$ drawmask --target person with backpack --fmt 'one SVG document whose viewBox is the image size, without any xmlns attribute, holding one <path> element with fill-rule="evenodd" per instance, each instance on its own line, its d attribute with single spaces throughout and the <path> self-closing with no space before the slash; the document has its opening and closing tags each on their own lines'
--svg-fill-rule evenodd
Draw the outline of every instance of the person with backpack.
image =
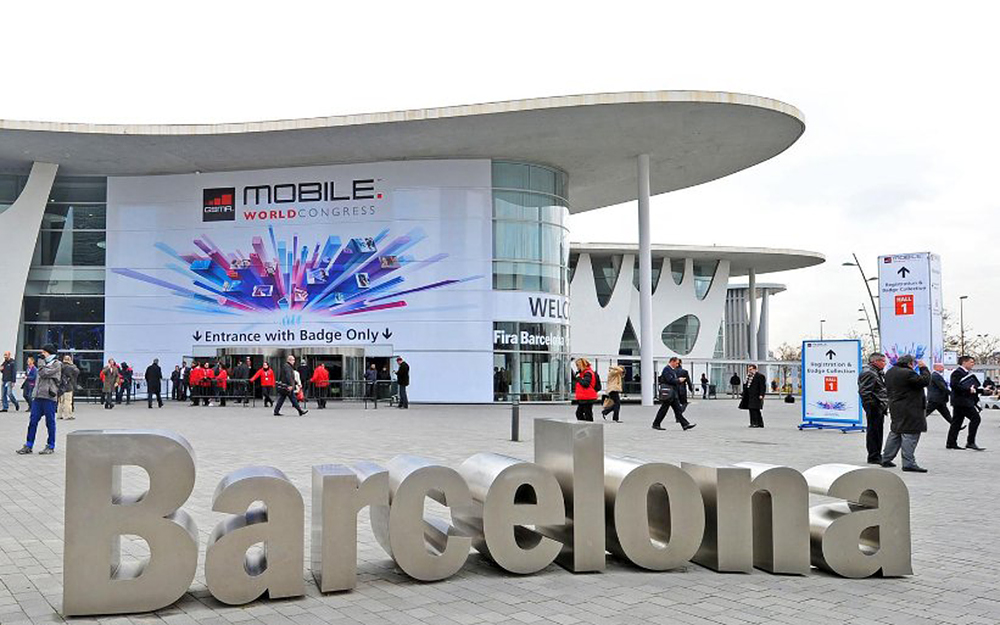
<svg viewBox="0 0 1000 625">
<path fill-rule="evenodd" d="M 601 380 L 590 366 L 590 361 L 585 358 L 577 358 L 575 363 L 576 367 L 576 373 L 573 377 L 573 393 L 576 403 L 576 421 L 594 421 L 594 403 L 597 399 L 597 394 L 601 389 Z"/>
<path fill-rule="evenodd" d="M 59 392 L 57 406 L 57 411 L 58 419 L 63 419 L 70 420 L 75 419 L 74 412 L 74 394 L 80 370 L 73 362 L 71 355 L 65 355 L 62 360 L 61 377 L 59 387 Z"/>
</svg>

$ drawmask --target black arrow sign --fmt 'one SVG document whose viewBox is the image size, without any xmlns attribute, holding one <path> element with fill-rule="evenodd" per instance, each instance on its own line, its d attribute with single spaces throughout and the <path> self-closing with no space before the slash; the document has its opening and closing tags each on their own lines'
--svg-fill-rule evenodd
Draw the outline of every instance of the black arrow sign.
<svg viewBox="0 0 1000 625">
<path fill-rule="evenodd" d="M 826 355 L 829 357 L 827 358 L 831 360 L 836 356 L 836 352 L 831 349 L 826 352 Z"/>
<path fill-rule="evenodd" d="M 200 341 L 202 337 L 201 333 L 196 331 L 192 336 L 193 337 L 195 341 Z"/>
<path fill-rule="evenodd" d="M 897 271 L 898 275 L 899 273 L 904 279 L 908 273 L 911 271 L 909 269 L 904 266 Z"/>
<path fill-rule="evenodd" d="M 385 339 L 389 339 L 392 335 L 393 333 L 388 330 L 390 329 L 386 328 L 383 332 L 382 334 Z"/>
</svg>

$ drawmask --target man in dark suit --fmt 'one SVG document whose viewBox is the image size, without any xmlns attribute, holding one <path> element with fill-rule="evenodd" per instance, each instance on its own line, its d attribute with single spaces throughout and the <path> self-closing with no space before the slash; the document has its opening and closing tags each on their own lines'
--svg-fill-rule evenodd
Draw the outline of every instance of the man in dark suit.
<svg viewBox="0 0 1000 625">
<path fill-rule="evenodd" d="M 276 384 L 279 396 L 278 401 L 275 403 L 273 412 L 274 416 L 281 416 L 280 410 L 286 399 L 290 401 L 291 405 L 298 411 L 299 416 L 304 416 L 308 411 L 301 408 L 296 397 L 295 388 L 295 356 L 289 355 L 286 360 L 281 366 L 277 384 Z"/>
<path fill-rule="evenodd" d="M 902 448 L 902 471 L 924 473 L 928 471 L 918 465 L 915 458 L 915 451 L 921 434 L 927 430 L 925 389 L 930 383 L 930 371 L 922 361 L 918 361 L 914 370 L 914 359 L 912 355 L 904 354 L 898 358 L 896 363 L 885 375 L 885 382 L 889 400 L 890 432 L 886 440 L 882 458 L 882 467 L 892 467 L 896 466 L 892 461 Z"/>
<path fill-rule="evenodd" d="M 868 460 L 868 464 L 882 464 L 882 449 L 884 437 L 884 419 L 888 409 L 888 397 L 885 384 L 884 370 L 887 361 L 884 354 L 876 352 L 871 354 L 868 359 L 868 363 L 863 369 L 858 378 L 859 393 L 866 418 L 866 443 Z"/>
<path fill-rule="evenodd" d="M 658 394 L 661 402 L 652 426 L 653 429 L 660 430 L 666 429 L 661 424 L 668 410 L 673 407 L 676 422 L 680 424 L 684 431 L 693 428 L 696 424 L 689 423 L 683 415 L 684 407 L 680 401 L 680 386 L 684 383 L 679 378 L 677 371 L 680 361 L 676 356 L 669 360 L 668 365 L 664 368 L 659 378 L 659 390 Z"/>
<path fill-rule="evenodd" d="M 163 377 L 161 369 L 158 364 L 158 359 L 154 359 L 151 365 L 148 366 L 144 374 L 144 378 L 147 388 L 147 400 L 148 408 L 151 409 L 154 395 L 155 395 L 159 409 L 163 407 L 163 402 L 161 396 L 161 389 Z"/>
<path fill-rule="evenodd" d="M 410 382 L 410 369 L 408 363 L 405 362 L 401 356 L 397 356 L 396 360 L 397 366 L 397 382 L 399 390 L 399 401 L 398 408 L 403 409 L 408 409 L 408 403 L 407 388 Z"/>
<path fill-rule="evenodd" d="M 683 363 L 681 359 L 678 359 L 678 365 L 676 372 L 679 383 L 679 397 L 681 405 L 686 409 L 686 408 L 689 403 L 688 394 L 689 390 L 693 395 L 694 391 L 693 383 L 690 378 L 690 374 L 683 368 Z"/>
<path fill-rule="evenodd" d="M 764 428 L 762 414 L 763 401 L 766 394 L 766 379 L 763 374 L 759 373 L 756 365 L 749 365 L 747 369 L 747 376 L 743 384 L 740 404 L 738 409 L 748 410 L 750 414 L 750 428 Z"/>
<path fill-rule="evenodd" d="M 926 416 L 929 416 L 933 411 L 938 411 L 949 424 L 953 421 L 948 406 L 950 391 L 949 387 L 942 374 L 945 366 L 941 363 L 934 363 L 930 386 L 928 387 L 927 398 Z"/>
<path fill-rule="evenodd" d="M 951 449 L 961 449 L 957 441 L 964 419 L 969 418 L 969 425 L 967 439 L 965 448 L 980 451 L 986 450 L 976 445 L 975 439 L 981 420 L 978 408 L 980 383 L 978 378 L 972 371 L 976 361 L 970 356 L 961 356 L 959 360 L 959 367 L 952 372 L 951 379 L 951 400 L 954 414 L 948 434 L 946 448 Z"/>
</svg>

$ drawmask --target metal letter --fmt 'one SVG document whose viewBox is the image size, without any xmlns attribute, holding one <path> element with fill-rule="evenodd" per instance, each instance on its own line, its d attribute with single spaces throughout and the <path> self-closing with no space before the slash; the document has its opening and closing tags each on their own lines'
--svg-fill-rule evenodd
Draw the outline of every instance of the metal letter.
<svg viewBox="0 0 1000 625">
<path fill-rule="evenodd" d="M 453 516 L 471 506 L 471 498 L 467 484 L 454 469 L 434 464 L 429 460 L 415 456 L 401 455 L 389 461 L 390 506 L 387 512 L 381 507 L 371 508 L 372 528 L 378 542 L 406 574 L 421 581 L 435 581 L 447 578 L 461 569 L 467 559 L 471 542 L 471 538 L 458 535 L 452 526 L 444 520 L 424 517 L 425 497 L 451 508 Z"/>
<path fill-rule="evenodd" d="M 370 512 L 380 506 L 387 514 L 389 503 L 389 478 L 387 470 L 373 463 L 365 462 L 350 467 L 343 465 L 319 465 L 312 468 L 312 480 L 311 570 L 321 592 L 349 590 L 356 586 L 357 555 L 357 515 L 363 507 L 370 506 Z"/>
<path fill-rule="evenodd" d="M 193 451 L 187 441 L 178 435 L 164 432 L 135 430 L 101 431 L 75 431 L 67 436 L 64 541 L 63 613 L 67 616 L 145 612 L 169 606 L 187 591 L 194 577 L 198 556 L 198 535 L 195 523 L 187 513 L 179 509 L 191 494 L 195 480 L 195 463 Z M 149 490 L 138 497 L 124 498 L 121 493 L 121 468 L 124 464 L 143 467 L 149 477 Z M 120 535 L 133 534 L 142 537 L 149 546 L 150 556 L 145 562 L 125 567 L 120 561 Z"/>
<path fill-rule="evenodd" d="M 605 460 L 605 500 L 608 516 L 611 520 L 607 528 L 608 545 L 612 552 L 643 568 L 659 571 L 673 569 L 684 565 L 695 555 L 702 541 L 705 525 L 705 512 L 700 491 L 692 477 L 678 467 L 663 463 L 646 463 L 639 459 L 607 456 Z"/>
<path fill-rule="evenodd" d="M 691 475 L 700 488 L 704 504 L 706 521 L 703 541 L 693 561 L 720 572 L 751 572 L 753 567 L 751 481 L 749 468 L 721 467 L 682 463 L 682 469 Z"/>
<path fill-rule="evenodd" d="M 881 571 L 884 576 L 903 576 L 912 574 L 909 498 L 905 483 L 896 475 L 887 471 L 842 464 L 825 464 L 807 470 L 803 473 L 812 493 L 840 498 L 846 501 L 813 506 L 810 510 L 810 527 L 813 564 L 842 576 L 852 578 L 868 577 Z"/>
<path fill-rule="evenodd" d="M 481 553 L 507 571 L 520 574 L 536 573 L 552 563 L 562 548 L 561 544 L 530 529 L 526 525 L 557 525 L 565 521 L 563 497 L 558 483 L 553 475 L 538 465 L 510 457 L 492 453 L 481 453 L 467 459 L 458 470 L 470 488 L 473 505 L 467 512 L 455 515 L 458 528 L 472 536 L 472 545 Z"/>
<path fill-rule="evenodd" d="M 209 540 L 205 561 L 205 577 L 209 591 L 218 600 L 231 605 L 245 604 L 258 598 L 266 591 L 271 599 L 300 596 L 305 592 L 303 573 L 304 553 L 304 507 L 301 493 L 280 470 L 270 467 L 249 467 L 229 474 L 219 482 L 213 498 L 213 510 L 234 514 L 215 527 Z M 248 553 L 251 547 L 263 542 L 263 550 Z M 250 507 L 254 502 L 262 502 L 264 506 Z"/>
<path fill-rule="evenodd" d="M 605 566 L 604 454 L 603 425 L 596 423 L 551 419 L 536 419 L 534 423 L 534 444 L 535 462 L 552 472 L 561 487 L 565 503 L 566 519 L 565 524 L 538 526 L 537 531 L 562 543 L 564 547 L 556 560 L 560 565 L 574 572 L 602 571 Z"/>
<path fill-rule="evenodd" d="M 745 462 L 734 465 L 750 469 L 751 477 L 753 532 L 753 566 L 772 573 L 806 575 L 810 573 L 809 518 L 809 493 L 806 481 L 802 474 L 792 468 L 758 463 Z"/>
</svg>

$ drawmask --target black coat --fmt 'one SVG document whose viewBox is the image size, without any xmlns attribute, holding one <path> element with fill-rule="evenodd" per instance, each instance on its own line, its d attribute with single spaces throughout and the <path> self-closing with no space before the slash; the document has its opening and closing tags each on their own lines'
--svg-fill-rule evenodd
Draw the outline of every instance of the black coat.
<svg viewBox="0 0 1000 625">
<path fill-rule="evenodd" d="M 925 413 L 926 401 L 924 389 L 929 386 L 931 379 L 930 370 L 925 366 L 920 368 L 919 373 L 910 368 L 897 365 L 888 370 L 885 375 L 886 388 L 889 396 L 889 410 L 891 421 L 891 431 L 900 434 L 927 432 L 927 423 Z"/>
<path fill-rule="evenodd" d="M 678 381 L 680 398 L 682 403 L 687 403 L 688 389 L 693 393 L 694 391 L 693 383 L 691 382 L 690 375 L 685 369 L 679 367 L 676 371 L 678 378 L 685 378 L 684 382 Z"/>
<path fill-rule="evenodd" d="M 931 375 L 931 381 L 927 395 L 928 404 L 947 404 L 949 399 L 949 388 L 941 373 L 934 371 Z"/>
<path fill-rule="evenodd" d="M 279 384 L 279 390 L 284 390 L 291 393 L 295 386 L 295 380 L 294 369 L 288 362 L 284 362 L 281 366 L 277 381 Z"/>
<path fill-rule="evenodd" d="M 397 381 L 400 386 L 408 386 L 410 382 L 409 369 L 409 364 L 405 362 L 400 363 L 397 372 Z"/>
<path fill-rule="evenodd" d="M 147 385 L 147 388 L 156 388 L 160 386 L 163 378 L 161 369 L 157 364 L 152 364 L 145 370 L 144 379 Z"/>
<path fill-rule="evenodd" d="M 744 380 L 739 409 L 749 410 L 753 409 L 758 410 L 762 409 L 763 405 L 762 397 L 766 395 L 766 380 L 764 375 L 757 371 L 748 385 Z"/>
<path fill-rule="evenodd" d="M 952 372 L 951 377 L 951 398 L 953 407 L 974 407 L 979 401 L 978 393 L 977 389 L 981 386 L 978 377 L 973 373 L 959 367 Z"/>
</svg>

